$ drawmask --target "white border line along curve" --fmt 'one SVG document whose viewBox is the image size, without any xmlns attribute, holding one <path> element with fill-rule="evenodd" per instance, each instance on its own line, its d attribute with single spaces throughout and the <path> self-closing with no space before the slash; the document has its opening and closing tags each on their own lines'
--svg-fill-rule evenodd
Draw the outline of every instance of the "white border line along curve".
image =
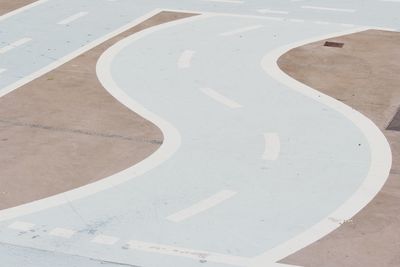
<svg viewBox="0 0 400 267">
<path fill-rule="evenodd" d="M 9 93 L 43 75 L 57 68 L 63 64 L 71 60 L 84 53 L 108 40 L 121 33 L 126 31 L 152 17 L 163 11 L 160 9 L 156 9 L 150 12 L 119 28 L 118 29 L 103 36 L 74 51 L 67 55 L 57 60 L 37 71 L 17 81 L 10 85 L 0 89 L 0 97 L 1 97 Z"/>
<path fill-rule="evenodd" d="M 276 262 L 313 243 L 319 239 L 327 235 L 356 214 L 370 202 L 378 193 L 385 183 L 389 175 L 392 162 L 392 155 L 389 143 L 378 127 L 369 119 L 359 112 L 343 103 L 308 86 L 294 79 L 282 71 L 277 63 L 279 58 L 290 50 L 301 46 L 326 39 L 371 29 L 390 30 L 378 28 L 364 27 L 350 30 L 343 32 L 322 36 L 306 40 L 281 47 L 265 55 L 261 63 L 262 67 L 266 73 L 278 81 L 292 89 L 325 105 L 337 111 L 343 115 L 357 126 L 365 136 L 369 143 L 371 154 L 371 163 L 367 177 L 355 193 L 343 204 L 331 214 L 309 229 L 290 240 L 254 258 L 249 267 L 264 267 L 272 262 Z"/>
<path fill-rule="evenodd" d="M 18 14 L 35 7 L 45 3 L 49 1 L 50 0 L 39 0 L 32 3 L 17 9 L 4 14 L 1 16 L 0 17 L 0 21 L 4 20 L 8 18 Z"/>
<path fill-rule="evenodd" d="M 158 150 L 142 161 L 127 169 L 93 183 L 62 193 L 49 197 L 18 206 L 6 209 L 0 211 L 0 222 L 36 212 L 71 202 L 116 186 L 141 175 L 157 166 L 172 156 L 179 147 L 181 142 L 180 134 L 171 124 L 149 111 L 144 107 L 127 96 L 113 81 L 108 66 L 117 51 L 135 40 L 153 32 L 189 21 L 206 17 L 204 14 L 191 17 L 185 18 L 149 28 L 133 35 L 119 42 L 113 46 L 102 55 L 99 60 L 96 68 L 98 77 L 100 81 L 107 91 L 123 104 L 144 118 L 148 120 L 160 128 L 164 136 L 164 141 Z M 160 10 L 154 10 L 145 16 L 131 23 L 79 50 L 61 59 L 31 75 L 10 86 L 11 91 L 36 78 L 46 73 L 101 43 L 120 33 L 125 31 L 160 12 Z M 2 96 L 2 92 L 0 92 L 0 97 Z"/>
</svg>

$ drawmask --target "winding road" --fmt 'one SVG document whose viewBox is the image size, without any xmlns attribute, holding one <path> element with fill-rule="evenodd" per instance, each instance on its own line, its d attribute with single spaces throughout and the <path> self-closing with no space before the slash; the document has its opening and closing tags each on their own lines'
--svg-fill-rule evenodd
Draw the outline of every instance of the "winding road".
<svg viewBox="0 0 400 267">
<path fill-rule="evenodd" d="M 359 6 L 356 1 L 347 1 L 337 8 L 334 1 L 324 1 L 325 8 L 317 5 L 317 1 L 272 1 L 268 7 L 261 1 L 186 1 L 182 4 L 152 1 L 100 1 L 50 0 L 22 13 L 0 21 L 2 38 L 0 86 L 3 95 L 142 20 L 156 13 L 155 8 L 194 10 L 201 15 L 154 27 L 126 38 L 109 49 L 97 62 L 97 75 L 105 89 L 121 102 L 158 126 L 164 133 L 164 142 L 160 149 L 142 162 L 125 171 L 91 185 L 28 206 L 0 212 L 0 246 L 2 258 L 12 266 L 16 255 L 24 254 L 43 262 L 36 266 L 99 266 L 104 263 L 110 265 L 183 267 L 192 266 L 286 266 L 276 262 L 307 245 L 338 227 L 367 204 L 383 185 L 390 169 L 391 155 L 386 139 L 375 125 L 356 111 L 333 99 L 298 83 L 281 73 L 276 64 L 277 57 L 296 45 L 331 36 L 360 31 L 354 24 L 396 28 L 397 16 L 386 7 L 397 4 L 366 0 Z M 390 13 L 379 21 L 368 20 L 367 2 Z M 21 21 L 32 22 L 22 30 L 15 30 Z"/>
</svg>

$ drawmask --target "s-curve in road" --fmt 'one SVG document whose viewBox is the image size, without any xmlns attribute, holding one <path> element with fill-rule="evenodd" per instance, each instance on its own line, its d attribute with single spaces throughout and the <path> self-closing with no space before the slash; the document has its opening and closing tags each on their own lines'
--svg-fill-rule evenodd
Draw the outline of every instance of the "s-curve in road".
<svg viewBox="0 0 400 267">
<path fill-rule="evenodd" d="M 155 14 L 157 10 L 188 10 L 196 13 L 211 12 L 228 13 L 249 16 L 257 16 L 279 21 L 289 21 L 297 23 L 311 22 L 317 24 L 339 24 L 349 27 L 356 25 L 370 25 L 382 27 L 399 28 L 400 22 L 398 15 L 399 2 L 369 0 L 365 1 L 324 1 L 323 5 L 318 1 L 282 1 L 246 0 L 242 1 L 234 0 L 188 0 L 184 1 L 156 0 L 101 0 L 97 1 L 89 0 L 39 0 L 27 6 L 4 15 L 0 16 L 0 68 L 8 70 L 1 74 L 0 85 L 0 95 L 4 95 L 29 81 L 58 66 L 134 25 Z"/>
<path fill-rule="evenodd" d="M 5 262 L 15 260 L 15 255 L 28 252 L 37 262 L 46 257 L 52 262 L 63 261 L 68 254 L 73 266 L 111 265 L 180 267 L 195 266 L 247 266 L 251 267 L 286 266 L 276 262 L 332 231 L 350 218 L 370 201 L 386 180 L 390 167 L 390 149 L 382 133 L 365 117 L 341 103 L 285 76 L 276 65 L 277 58 L 298 42 L 310 43 L 310 38 L 323 39 L 326 34 L 339 35 L 347 32 L 360 30 L 337 24 L 321 24 L 221 15 L 202 15 L 150 29 L 122 40 L 106 52 L 97 63 L 97 75 L 104 87 L 121 102 L 160 127 L 164 135 L 164 143 L 158 151 L 134 167 L 99 182 L 46 201 L 49 208 L 29 214 L 30 210 L 21 209 L 9 214 L 3 213 L 0 236 Z M 229 3 L 241 1 L 219 1 Z"/>
</svg>

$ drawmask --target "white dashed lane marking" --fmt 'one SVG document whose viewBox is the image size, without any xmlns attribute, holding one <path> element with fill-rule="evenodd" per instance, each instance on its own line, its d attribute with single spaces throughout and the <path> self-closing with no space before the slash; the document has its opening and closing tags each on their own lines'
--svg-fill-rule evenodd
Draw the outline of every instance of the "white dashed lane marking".
<svg viewBox="0 0 400 267">
<path fill-rule="evenodd" d="M 210 88 L 201 88 L 200 90 L 206 95 L 213 99 L 214 100 L 228 107 L 233 109 L 240 108 L 243 106 L 221 94 Z"/>
<path fill-rule="evenodd" d="M 78 13 L 73 15 L 62 20 L 57 23 L 57 24 L 62 25 L 66 25 L 74 21 L 76 21 L 76 20 L 85 16 L 89 13 L 87 12 L 80 12 Z"/>
<path fill-rule="evenodd" d="M 119 239 L 119 238 L 111 236 L 103 235 L 99 235 L 95 237 L 91 242 L 104 245 L 113 245 L 120 240 Z"/>
<path fill-rule="evenodd" d="M 49 235 L 65 238 L 69 239 L 70 238 L 75 234 L 75 231 L 69 229 L 61 228 L 56 228 L 49 232 Z"/>
<path fill-rule="evenodd" d="M 199 202 L 188 208 L 182 210 L 167 217 L 168 220 L 176 223 L 181 222 L 189 218 L 207 210 L 227 200 L 237 194 L 238 193 L 233 191 L 227 190 L 223 190 L 212 196 Z"/>
<path fill-rule="evenodd" d="M 195 51 L 189 50 L 185 50 L 181 55 L 178 60 L 178 68 L 182 69 L 189 68 L 191 66 L 191 62 L 193 57 L 195 53 Z"/>
<path fill-rule="evenodd" d="M 23 45 L 31 41 L 33 39 L 26 37 L 21 39 L 20 39 L 8 45 L 1 48 L 0 49 L 0 54 L 4 54 L 4 53 L 8 52 L 13 49 Z"/>
<path fill-rule="evenodd" d="M 229 36 L 239 34 L 245 32 L 251 31 L 259 29 L 263 27 L 263 25 L 254 25 L 250 26 L 236 29 L 230 31 L 224 32 L 219 35 L 223 36 Z"/>
<path fill-rule="evenodd" d="M 127 243 L 128 249 L 161 254 L 191 258 L 203 262 L 212 262 L 219 263 L 228 264 L 236 266 L 248 266 L 250 259 L 236 256 L 220 254 L 211 252 L 194 250 L 183 248 L 164 245 L 148 243 L 132 240 Z"/>
<path fill-rule="evenodd" d="M 265 160 L 274 161 L 278 159 L 280 152 L 280 138 L 278 134 L 276 133 L 266 133 L 264 134 L 265 142 L 265 149 L 264 153 L 262 157 Z"/>
<path fill-rule="evenodd" d="M 28 231 L 32 229 L 35 225 L 31 223 L 25 222 L 17 221 L 8 226 L 8 228 L 16 230 L 24 231 Z"/>
</svg>

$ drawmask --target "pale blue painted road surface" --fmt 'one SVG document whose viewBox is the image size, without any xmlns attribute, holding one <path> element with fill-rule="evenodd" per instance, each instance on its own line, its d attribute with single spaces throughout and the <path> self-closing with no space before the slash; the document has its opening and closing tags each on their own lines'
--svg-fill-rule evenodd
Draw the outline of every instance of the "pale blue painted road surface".
<svg viewBox="0 0 400 267">
<path fill-rule="evenodd" d="M 206 266 L 217 267 L 239 265 L 300 234 L 330 214 L 352 196 L 367 176 L 371 161 L 369 144 L 363 133 L 348 119 L 336 111 L 288 88 L 267 75 L 261 67 L 261 60 L 264 55 L 277 47 L 313 37 L 346 30 L 353 24 L 398 28 L 399 17 L 392 7 L 400 4 L 375 1 L 300 1 L 248 1 L 242 4 L 218 3 L 203 1 L 127 1 L 66 1 L 52 0 L 30 10 L 0 22 L 2 47 L 26 36 L 33 40 L 1 55 L 0 68 L 8 69 L 0 77 L 0 88 L 5 87 L 156 8 L 164 8 L 284 17 L 282 21 L 261 18 L 218 16 L 191 21 L 152 33 L 126 47 L 112 61 L 111 70 L 114 81 L 128 96 L 171 123 L 180 133 L 182 142 L 177 152 L 164 163 L 143 175 L 118 186 L 70 203 L 0 223 L 0 256 L 8 266 L 22 265 L 30 257 L 30 266 L 63 266 L 60 262 L 71 261 L 67 266 L 118 266 L 112 262 L 140 266 Z M 205 200 L 219 192 L 234 192 L 231 196 L 212 207 L 179 222 L 168 220 L 169 216 Z M 276 133 L 280 139 L 280 151 L 277 160 L 264 160 L 265 133 Z M 203 92 L 202 88 L 209 88 L 240 105 L 237 109 L 228 107 Z M 176 64 L 185 50 L 195 51 L 189 68 L 180 69 Z M 81 11 L 89 13 L 67 26 L 56 23 Z M 220 35 L 255 25 L 258 29 L 233 35 Z M 17 221 L 33 224 L 24 230 L 9 228 Z M 334 7 L 343 11 L 319 10 L 309 6 Z M 261 9 L 280 10 L 280 14 L 262 14 Z M 100 235 L 106 235 L 100 243 L 92 240 Z M 50 231 L 63 228 L 57 237 Z M 370 16 L 372 11 L 386 16 Z M 140 245 L 126 245 L 135 240 Z M 210 253 L 210 257 L 202 255 L 199 251 Z M 331 22 L 323 25 L 317 21 Z"/>
</svg>

